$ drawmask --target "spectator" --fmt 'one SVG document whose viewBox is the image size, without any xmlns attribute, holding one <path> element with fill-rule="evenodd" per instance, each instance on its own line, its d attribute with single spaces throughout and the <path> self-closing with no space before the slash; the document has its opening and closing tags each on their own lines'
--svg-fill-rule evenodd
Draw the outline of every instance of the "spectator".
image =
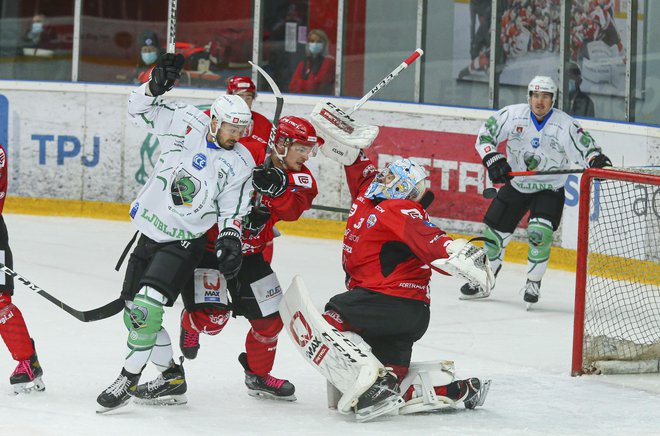
<svg viewBox="0 0 660 436">
<path fill-rule="evenodd" d="M 149 75 L 156 62 L 164 52 L 164 51 L 159 42 L 157 34 L 151 30 L 144 30 L 140 35 L 138 40 L 140 44 L 140 56 L 134 77 L 134 83 L 146 83 L 149 79 Z"/>
<path fill-rule="evenodd" d="M 571 62 L 568 64 L 569 104 L 567 111 L 570 115 L 582 117 L 589 117 L 593 118 L 595 114 L 594 104 L 591 98 L 580 89 L 580 86 L 582 82 L 581 70 L 577 64 Z"/>
<path fill-rule="evenodd" d="M 305 51 L 306 55 L 302 61 L 298 64 L 290 83 L 288 91 L 294 93 L 319 94 L 324 94 L 329 95 L 333 93 L 335 72 L 335 61 L 333 57 L 328 55 L 328 39 L 327 34 L 322 30 L 318 29 L 314 29 L 309 32 Z"/>
<path fill-rule="evenodd" d="M 29 53 L 32 55 L 36 55 L 36 49 L 53 48 L 48 45 L 54 38 L 53 28 L 45 24 L 45 16 L 42 14 L 35 14 L 28 30 L 23 39 L 23 43 L 22 47 L 25 48 L 35 49 L 35 53 Z"/>
</svg>

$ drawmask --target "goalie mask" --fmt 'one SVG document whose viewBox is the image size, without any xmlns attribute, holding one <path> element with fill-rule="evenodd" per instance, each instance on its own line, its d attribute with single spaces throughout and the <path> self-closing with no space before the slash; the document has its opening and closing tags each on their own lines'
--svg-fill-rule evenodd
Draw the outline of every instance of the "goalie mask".
<svg viewBox="0 0 660 436">
<path fill-rule="evenodd" d="M 383 199 L 409 199 L 415 201 L 419 201 L 426 190 L 426 179 L 428 175 L 425 169 L 420 165 L 409 159 L 400 159 L 391 163 L 384 169 L 377 174 L 365 192 L 365 197 L 372 199 L 378 198 Z"/>
</svg>

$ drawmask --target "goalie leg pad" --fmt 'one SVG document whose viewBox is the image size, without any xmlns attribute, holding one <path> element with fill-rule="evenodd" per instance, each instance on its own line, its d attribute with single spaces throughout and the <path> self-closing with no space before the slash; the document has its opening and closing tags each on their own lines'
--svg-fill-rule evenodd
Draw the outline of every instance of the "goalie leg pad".
<svg viewBox="0 0 660 436">
<path fill-rule="evenodd" d="M 373 354 L 365 351 L 336 329 L 331 327 L 316 309 L 310 299 L 304 283 L 300 277 L 296 276 L 284 296 L 280 304 L 280 313 L 285 329 L 303 358 L 319 372 L 343 394 L 337 405 L 340 412 L 345 414 L 352 413 L 352 409 L 357 403 L 359 396 L 374 384 L 383 366 Z"/>
<path fill-rule="evenodd" d="M 455 406 L 455 402 L 449 398 L 436 394 L 435 386 L 444 386 L 453 382 L 455 378 L 454 365 L 454 361 L 429 361 L 427 362 L 415 362 L 411 363 L 408 374 L 401 383 L 401 390 L 404 394 L 405 405 L 399 409 L 399 414 L 404 415 L 408 414 L 433 411 Z"/>
</svg>

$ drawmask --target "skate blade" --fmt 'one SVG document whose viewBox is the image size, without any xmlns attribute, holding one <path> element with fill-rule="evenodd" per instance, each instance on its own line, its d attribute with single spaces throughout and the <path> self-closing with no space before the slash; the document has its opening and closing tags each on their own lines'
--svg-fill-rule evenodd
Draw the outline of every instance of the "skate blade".
<svg viewBox="0 0 660 436">
<path fill-rule="evenodd" d="M 529 311 L 530 311 L 533 306 L 536 303 L 527 302 L 526 305 L 526 309 L 524 310 Z"/>
<path fill-rule="evenodd" d="M 358 411 L 356 413 L 356 420 L 361 423 L 369 421 L 381 416 L 400 409 L 406 402 L 399 396 L 393 396 L 384 400 L 380 403 Z"/>
<path fill-rule="evenodd" d="M 183 405 L 187 404 L 187 398 L 185 394 L 178 395 L 170 395 L 154 398 L 149 399 L 145 398 L 134 397 L 134 402 L 141 405 L 162 406 L 170 406 Z"/>
<path fill-rule="evenodd" d="M 469 295 L 461 294 L 459 297 L 460 300 L 469 300 L 482 299 L 486 298 L 490 296 L 490 293 L 486 293 L 480 292 L 478 293 L 473 295 Z"/>
<path fill-rule="evenodd" d="M 273 400 L 284 401 L 288 401 L 292 402 L 298 400 L 294 394 L 287 396 L 278 396 L 267 392 L 255 390 L 248 390 L 248 395 L 256 398 Z"/>
<path fill-rule="evenodd" d="M 15 395 L 22 394 L 28 394 L 34 392 L 41 392 L 45 391 L 45 385 L 41 379 L 41 377 L 38 377 L 33 380 L 29 382 L 25 383 L 21 383 L 13 385 L 14 393 Z"/>
<path fill-rule="evenodd" d="M 125 406 L 130 402 L 130 398 L 124 402 L 115 407 L 107 407 L 99 405 L 99 407 L 96 411 L 97 414 L 104 414 L 121 408 Z"/>
<path fill-rule="evenodd" d="M 478 394 L 478 399 L 475 404 L 468 407 L 466 404 L 466 408 L 471 409 L 482 406 L 484 403 L 487 395 L 489 391 L 492 380 L 483 380 Z"/>
<path fill-rule="evenodd" d="M 431 413 L 443 410 L 456 408 L 456 403 L 445 397 L 439 397 L 438 401 L 430 403 L 424 403 L 424 398 L 418 397 L 420 398 L 415 398 L 406 402 L 404 406 L 397 410 L 400 415 L 405 415 L 417 413 Z"/>
</svg>

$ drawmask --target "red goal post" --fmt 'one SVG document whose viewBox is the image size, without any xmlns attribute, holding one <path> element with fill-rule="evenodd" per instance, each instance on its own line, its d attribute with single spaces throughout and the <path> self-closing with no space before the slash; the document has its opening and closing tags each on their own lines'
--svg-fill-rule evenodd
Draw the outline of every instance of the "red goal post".
<svg viewBox="0 0 660 436">
<path fill-rule="evenodd" d="M 660 168 L 647 168 L 605 169 L 589 169 L 582 174 L 580 189 L 573 350 L 571 375 L 595 373 L 639 373 L 660 371 Z"/>
</svg>

